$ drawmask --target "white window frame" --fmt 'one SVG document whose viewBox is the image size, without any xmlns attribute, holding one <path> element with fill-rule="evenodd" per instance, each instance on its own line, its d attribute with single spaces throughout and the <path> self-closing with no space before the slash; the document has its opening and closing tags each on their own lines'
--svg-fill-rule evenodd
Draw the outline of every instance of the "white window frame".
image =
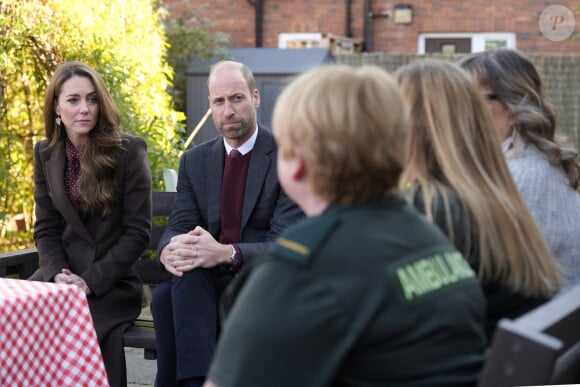
<svg viewBox="0 0 580 387">
<path fill-rule="evenodd" d="M 486 41 L 495 40 L 502 40 L 506 41 L 506 48 L 516 49 L 516 34 L 511 32 L 485 32 L 483 33 L 425 33 L 419 34 L 418 41 L 418 54 L 425 54 L 426 39 L 431 38 L 441 39 L 444 38 L 471 38 L 471 51 L 472 53 L 486 50 L 485 49 L 485 45 Z"/>
</svg>

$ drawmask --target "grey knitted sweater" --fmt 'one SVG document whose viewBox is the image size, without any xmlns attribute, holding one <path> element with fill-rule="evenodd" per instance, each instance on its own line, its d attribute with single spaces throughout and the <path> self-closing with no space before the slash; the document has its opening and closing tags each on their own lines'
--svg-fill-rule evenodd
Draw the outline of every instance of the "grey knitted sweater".
<svg viewBox="0 0 580 387">
<path fill-rule="evenodd" d="M 506 152 L 508 166 L 517 185 L 532 214 L 542 230 L 549 246 L 560 264 L 565 281 L 563 290 L 571 285 L 580 283 L 580 194 L 568 185 L 568 181 L 563 169 L 550 164 L 548 160 L 536 146 L 529 144 L 524 145 L 520 144 Z"/>
</svg>

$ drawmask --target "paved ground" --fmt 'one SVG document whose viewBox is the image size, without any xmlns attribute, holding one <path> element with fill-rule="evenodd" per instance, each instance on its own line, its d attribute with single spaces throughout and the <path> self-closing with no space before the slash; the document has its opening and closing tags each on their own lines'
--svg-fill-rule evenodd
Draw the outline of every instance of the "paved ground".
<svg viewBox="0 0 580 387">
<path fill-rule="evenodd" d="M 127 365 L 127 375 L 128 387 L 153 386 L 156 373 L 156 360 L 146 360 L 143 356 L 143 349 L 131 348 L 125 348 L 126 361 Z"/>
<path fill-rule="evenodd" d="M 144 350 L 140 348 L 125 348 L 127 371 L 127 377 L 128 387 L 153 386 L 157 369 L 155 360 L 148 360 L 144 359 Z M 140 318 L 152 320 L 151 314 L 149 309 L 147 306 L 143 308 Z M 150 301 L 151 294 L 149 288 L 144 288 L 145 303 L 148 305 Z"/>
</svg>

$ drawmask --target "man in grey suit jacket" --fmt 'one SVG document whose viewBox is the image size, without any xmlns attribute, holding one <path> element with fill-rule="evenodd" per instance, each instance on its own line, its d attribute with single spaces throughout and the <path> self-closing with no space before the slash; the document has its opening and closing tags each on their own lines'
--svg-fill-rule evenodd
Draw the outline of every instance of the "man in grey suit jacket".
<svg viewBox="0 0 580 387">
<path fill-rule="evenodd" d="M 284 193 L 277 179 L 277 146 L 270 132 L 258 125 L 256 115 L 261 100 L 251 71 L 239 62 L 223 61 L 213 66 L 208 77 L 209 102 L 215 125 L 222 135 L 185 152 L 180 161 L 176 200 L 167 229 L 159 244 L 159 260 L 173 278 L 155 288 L 152 304 L 158 353 L 156 386 L 195 386 L 203 384 L 213 354 L 219 331 L 217 306 L 221 293 L 241 266 L 251 261 L 270 246 L 270 242 L 288 226 L 303 216 L 302 211 Z"/>
</svg>

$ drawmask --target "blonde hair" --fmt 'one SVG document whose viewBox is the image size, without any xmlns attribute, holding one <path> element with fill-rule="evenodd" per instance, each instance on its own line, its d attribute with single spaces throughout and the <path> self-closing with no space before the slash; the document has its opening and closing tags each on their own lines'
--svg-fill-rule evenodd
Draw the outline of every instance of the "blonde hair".
<svg viewBox="0 0 580 387">
<path fill-rule="evenodd" d="M 53 147 L 64 142 L 67 136 L 63 123 L 57 126 L 56 121 L 57 116 L 55 107 L 64 83 L 74 76 L 88 78 L 94 86 L 99 107 L 99 115 L 95 127 L 90 131 L 89 138 L 81 158 L 81 170 L 77 183 L 82 211 L 89 212 L 95 210 L 102 210 L 103 215 L 109 214 L 113 206 L 118 188 L 116 155 L 123 149 L 120 125 L 120 114 L 102 78 L 95 69 L 82 62 L 70 61 L 58 66 L 48 85 L 45 95 L 44 108 L 44 117 L 46 136 L 48 140 L 48 147 Z"/>
<path fill-rule="evenodd" d="M 561 283 L 561 275 L 557 264 L 541 232 L 520 195 L 503 156 L 490 114 L 483 98 L 469 75 L 456 65 L 445 61 L 424 60 L 400 68 L 395 75 L 410 106 L 413 121 L 407 142 L 408 156 L 405 170 L 402 175 L 401 184 L 417 183 L 423 194 L 427 216 L 432 219 L 434 202 L 439 194 L 445 204 L 447 222 L 452 222 L 445 186 L 455 191 L 469 213 L 472 224 L 463 224 L 468 231 L 472 226 L 473 233 L 467 232 L 465 236 L 476 235 L 478 239 L 480 258 L 478 274 L 482 282 L 497 281 L 522 294 L 548 296 L 557 291 Z"/>
<path fill-rule="evenodd" d="M 357 68 L 335 64 L 313 69 L 299 76 L 285 88 L 279 97 L 273 113 L 273 131 L 283 157 L 299 150 L 306 163 L 310 181 L 316 194 L 332 203 L 347 205 L 390 197 L 398 191 L 398 182 L 405 158 L 404 150 L 405 134 L 409 121 L 407 108 L 393 78 L 379 67 L 368 65 Z"/>
<path fill-rule="evenodd" d="M 580 167 L 577 161 L 578 152 L 568 141 L 566 137 L 556 134 L 556 110 L 549 97 L 542 82 L 541 78 L 532 61 L 523 54 L 513 49 L 497 49 L 476 53 L 462 58 L 459 64 L 472 75 L 481 85 L 489 88 L 505 106 L 509 109 L 513 116 L 513 128 L 517 135 L 513 138 L 521 139 L 526 143 L 534 144 L 547 158 L 551 164 L 562 167 L 567 175 L 569 184 L 574 190 L 578 188 L 580 177 Z"/>
</svg>

